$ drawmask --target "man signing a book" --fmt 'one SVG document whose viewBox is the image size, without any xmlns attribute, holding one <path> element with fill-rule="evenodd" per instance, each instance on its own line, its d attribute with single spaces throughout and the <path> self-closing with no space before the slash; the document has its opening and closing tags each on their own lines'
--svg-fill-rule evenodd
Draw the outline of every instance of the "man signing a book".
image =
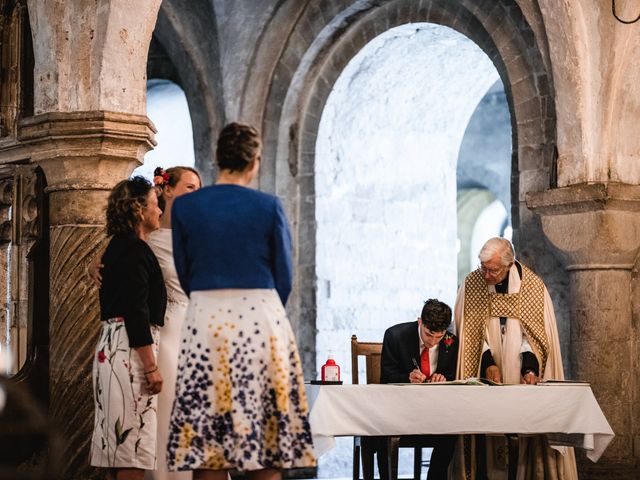
<svg viewBox="0 0 640 480">
<path fill-rule="evenodd" d="M 387 329 L 384 335 L 381 358 L 381 383 L 430 383 L 450 381 L 455 378 L 458 349 L 458 338 L 447 330 L 451 323 L 452 316 L 451 307 L 435 299 L 431 299 L 424 303 L 420 317 L 415 321 L 398 324 Z M 450 461 L 453 455 L 456 437 L 452 435 L 425 435 L 412 438 L 416 445 L 434 447 L 430 461 L 427 480 L 435 480 L 446 479 Z M 377 442 L 378 462 L 381 480 L 387 478 L 386 443 L 382 438 Z"/>
</svg>

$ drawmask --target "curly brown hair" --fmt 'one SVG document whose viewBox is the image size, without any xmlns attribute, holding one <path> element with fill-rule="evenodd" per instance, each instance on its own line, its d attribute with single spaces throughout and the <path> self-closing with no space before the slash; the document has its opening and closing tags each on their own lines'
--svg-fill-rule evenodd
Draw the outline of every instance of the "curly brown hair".
<svg viewBox="0 0 640 480">
<path fill-rule="evenodd" d="M 238 123 L 231 123 L 223 128 L 218 138 L 217 145 L 216 161 L 220 169 L 240 172 L 246 169 L 260 151 L 262 144 L 258 130 L 249 125 Z"/>
<path fill-rule="evenodd" d="M 136 234 L 138 227 L 143 219 L 143 209 L 146 207 L 147 197 L 149 193 L 154 187 L 148 180 L 141 176 L 135 176 L 135 177 L 121 181 L 113 188 L 109 196 L 106 211 L 106 227 L 108 236 L 117 235 L 127 235 Z"/>
<path fill-rule="evenodd" d="M 182 176 L 185 172 L 190 172 L 195 174 L 198 178 L 201 187 L 202 185 L 202 179 L 198 171 L 191 167 L 185 166 L 175 166 L 162 171 L 168 175 L 168 181 L 163 187 L 167 185 L 173 187 L 175 187 L 180 180 Z M 158 204 L 160 209 L 164 212 L 166 205 L 166 201 L 162 194 L 158 199 Z"/>
</svg>

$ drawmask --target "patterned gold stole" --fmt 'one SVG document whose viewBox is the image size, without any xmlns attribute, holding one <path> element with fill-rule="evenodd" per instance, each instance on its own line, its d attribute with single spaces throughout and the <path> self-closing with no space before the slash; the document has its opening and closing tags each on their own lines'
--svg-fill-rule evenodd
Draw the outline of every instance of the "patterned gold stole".
<svg viewBox="0 0 640 480">
<path fill-rule="evenodd" d="M 487 320 L 492 317 L 506 317 L 520 320 L 522 327 L 526 333 L 535 352 L 539 354 L 541 361 L 540 376 L 543 376 L 549 350 L 549 343 L 545 332 L 544 315 L 544 285 L 541 279 L 527 267 L 522 264 L 522 278 L 520 292 L 511 294 L 489 293 L 485 282 L 479 270 L 472 271 L 465 280 L 464 315 L 464 323 L 462 332 L 464 348 L 463 356 L 464 360 L 464 378 L 477 376 L 481 358 L 485 328 Z"/>
</svg>

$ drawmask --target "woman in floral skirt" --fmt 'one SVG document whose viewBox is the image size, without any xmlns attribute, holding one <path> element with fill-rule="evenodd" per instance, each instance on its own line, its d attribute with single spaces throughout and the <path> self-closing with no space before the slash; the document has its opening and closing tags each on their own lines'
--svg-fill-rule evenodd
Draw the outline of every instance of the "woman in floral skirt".
<svg viewBox="0 0 640 480">
<path fill-rule="evenodd" d="M 173 201 L 180 196 L 198 190 L 202 183 L 199 173 L 190 166 L 175 166 L 165 170 L 159 167 L 154 170 L 153 183 L 161 192 L 158 198 L 158 204 L 163 213 L 160 219 L 160 228 L 150 233 L 146 240 L 159 262 L 167 291 L 167 305 L 157 359 L 158 366 L 163 375 L 164 387 L 157 397 L 157 469 L 145 477 L 148 480 L 191 480 L 192 476 L 190 472 L 167 472 L 166 455 L 169 421 L 174 398 L 181 327 L 186 316 L 188 298 L 180 286 L 174 266 L 170 218 Z M 89 275 L 100 289 L 102 279 L 101 275 L 103 250 L 89 266 Z"/>
<path fill-rule="evenodd" d="M 174 258 L 179 280 L 190 300 L 181 341 L 176 392 L 169 433 L 168 462 L 169 470 L 194 470 L 194 480 L 226 480 L 228 470 L 235 469 L 246 473 L 251 480 L 278 480 L 282 468 L 315 466 L 301 366 L 294 336 L 284 308 L 292 284 L 290 231 L 282 206 L 277 197 L 248 188 L 260 166 L 261 143 L 258 132 L 251 126 L 234 123 L 224 127 L 218 140 L 216 156 L 219 172 L 216 184 L 175 200 L 172 212 Z"/>
<path fill-rule="evenodd" d="M 156 415 L 157 395 L 162 389 L 162 378 L 156 362 L 158 345 L 158 330 L 163 324 L 166 305 L 166 290 L 158 261 L 145 241 L 150 233 L 159 228 L 160 211 L 155 188 L 141 176 L 117 184 L 109 195 L 107 210 L 107 233 L 111 238 L 103 256 L 102 283 L 100 290 L 101 319 L 103 324 L 94 359 L 93 372 L 95 407 L 95 422 L 91 448 L 91 465 L 110 469 L 115 480 L 143 480 L 145 470 L 153 470 L 156 466 Z"/>
</svg>

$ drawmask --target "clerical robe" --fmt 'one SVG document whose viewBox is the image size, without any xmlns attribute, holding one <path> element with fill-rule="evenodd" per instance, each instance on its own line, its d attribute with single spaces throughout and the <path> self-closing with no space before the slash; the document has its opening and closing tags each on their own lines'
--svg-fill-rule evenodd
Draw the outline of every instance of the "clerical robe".
<svg viewBox="0 0 640 480">
<path fill-rule="evenodd" d="M 479 376 L 481 359 L 484 342 L 488 344 L 496 366 L 500 369 L 503 383 L 519 385 L 521 377 L 521 348 L 524 336 L 528 341 L 540 365 L 540 376 L 543 380 L 564 379 L 561 353 L 555 316 L 551 299 L 541 279 L 526 267 L 522 266 L 522 279 L 515 264 L 509 270 L 508 294 L 497 294 L 494 286 L 485 284 L 479 271 L 471 272 L 460 287 L 454 310 L 455 327 L 460 341 L 457 374 L 458 379 Z M 518 480 L 542 479 L 574 480 L 578 478 L 573 449 L 565 447 L 549 447 L 544 436 L 519 438 Z M 504 437 L 487 437 L 487 473 L 489 479 L 506 479 L 507 471 Z M 454 464 L 454 478 L 465 478 L 465 470 L 475 479 L 475 449 L 472 444 L 473 438 L 467 437 L 465 447 L 460 443 Z M 500 317 L 506 318 L 505 328 L 501 328 Z"/>
</svg>

